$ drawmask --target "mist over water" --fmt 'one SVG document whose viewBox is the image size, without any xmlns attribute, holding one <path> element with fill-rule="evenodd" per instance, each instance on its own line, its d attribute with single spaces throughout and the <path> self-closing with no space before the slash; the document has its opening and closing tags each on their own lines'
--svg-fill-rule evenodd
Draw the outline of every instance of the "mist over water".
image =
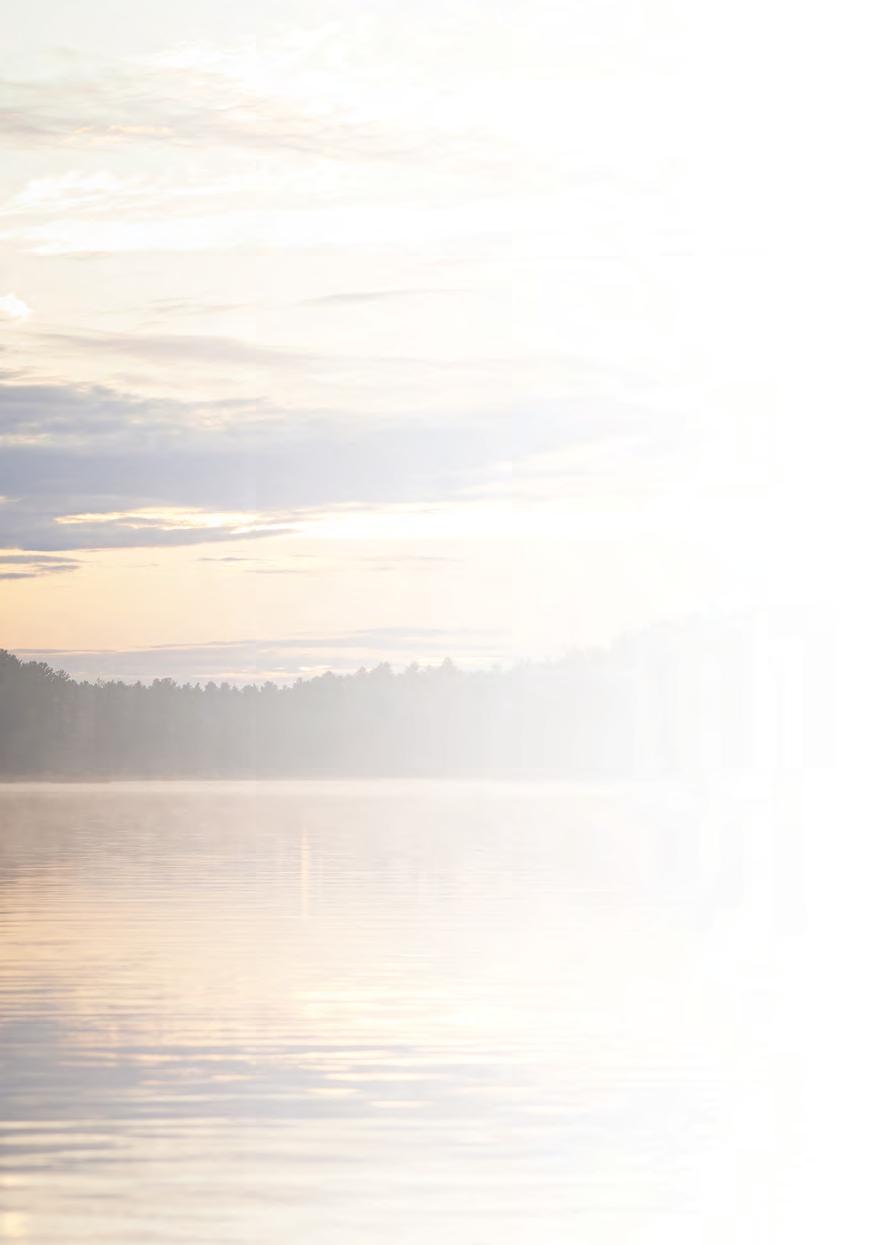
<svg viewBox="0 0 879 1245">
<path fill-rule="evenodd" d="M 686 1242 L 772 1241 L 783 1154 L 792 1165 L 790 1101 L 798 1070 L 778 1038 L 779 948 L 796 907 L 795 887 L 785 880 L 768 794 L 742 784 L 709 790 L 654 783 L 635 787 L 521 783 L 303 782 L 0 787 L 0 1055 L 3 1067 L 0 1240 L 40 1245 L 181 1243 L 384 1245 Z"/>
</svg>

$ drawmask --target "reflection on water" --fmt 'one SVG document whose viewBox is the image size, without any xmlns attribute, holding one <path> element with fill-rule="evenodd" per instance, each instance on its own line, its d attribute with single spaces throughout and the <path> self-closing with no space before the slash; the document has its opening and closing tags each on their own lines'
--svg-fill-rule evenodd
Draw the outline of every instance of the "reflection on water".
<svg viewBox="0 0 879 1245">
<path fill-rule="evenodd" d="M 773 1196 L 767 1163 L 782 1142 L 784 1063 L 771 1037 L 773 905 L 767 837 L 737 802 L 712 807 L 664 790 L 637 795 L 543 786 L 293 783 L 0 787 L 0 1240 L 45 1245 L 233 1242 L 237 1245 L 521 1245 L 770 1242 Z"/>
</svg>

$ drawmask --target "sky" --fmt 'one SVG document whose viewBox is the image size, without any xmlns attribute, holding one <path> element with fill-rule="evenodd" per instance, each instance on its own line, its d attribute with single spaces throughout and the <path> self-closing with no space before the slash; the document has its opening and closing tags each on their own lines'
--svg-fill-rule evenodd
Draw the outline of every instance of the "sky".
<svg viewBox="0 0 879 1245">
<path fill-rule="evenodd" d="M 785 132 L 776 61 L 785 15 L 746 4 L 728 15 L 687 0 L 447 0 L 446 4 L 174 0 L 124 8 L 107 0 L 35 0 L 23 9 L 1 0 L 5 48 L 0 104 L 0 645 L 89 677 L 290 678 L 365 665 L 453 659 L 471 667 L 561 655 L 673 617 L 740 608 L 771 590 L 784 544 L 786 429 L 775 420 L 779 365 L 794 352 L 800 215 L 791 212 L 791 170 L 803 151 Z"/>
</svg>

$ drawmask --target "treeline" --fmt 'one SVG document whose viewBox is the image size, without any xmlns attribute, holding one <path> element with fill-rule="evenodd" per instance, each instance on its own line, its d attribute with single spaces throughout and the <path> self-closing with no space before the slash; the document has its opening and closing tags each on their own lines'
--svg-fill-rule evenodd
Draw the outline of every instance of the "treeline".
<svg viewBox="0 0 879 1245">
<path fill-rule="evenodd" d="M 584 775 L 665 774 L 693 768 L 741 768 L 758 762 L 765 694 L 753 649 L 734 628 L 706 641 L 685 628 L 665 628 L 621 643 L 609 650 L 576 655 L 552 663 L 527 663 L 505 671 L 463 672 L 448 661 L 437 667 L 412 667 L 397 674 L 386 664 L 350 675 L 329 674 L 288 685 L 178 684 L 168 678 L 133 684 L 116 681 L 79 682 L 41 662 L 24 662 L 0 650 L 0 777 L 263 777 L 339 775 Z"/>
</svg>

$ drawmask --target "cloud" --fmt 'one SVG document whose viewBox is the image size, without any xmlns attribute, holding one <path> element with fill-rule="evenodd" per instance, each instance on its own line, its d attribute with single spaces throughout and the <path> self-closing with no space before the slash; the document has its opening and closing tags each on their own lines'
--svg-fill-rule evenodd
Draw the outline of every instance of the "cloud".
<svg viewBox="0 0 879 1245">
<path fill-rule="evenodd" d="M 44 145 L 103 149 L 134 144 L 263 148 L 274 151 L 282 149 L 326 157 L 363 158 L 392 155 L 401 148 L 371 126 L 340 115 L 310 115 L 306 106 L 238 88 L 220 73 L 195 74 L 179 68 L 130 64 L 124 68 L 105 68 L 95 80 L 71 77 L 45 82 L 5 82 L 0 104 L 0 142 L 10 146 Z"/>
<path fill-rule="evenodd" d="M 59 444 L 66 441 L 84 446 L 95 438 L 128 439 L 138 428 L 148 426 L 156 433 L 171 433 L 185 415 L 183 407 L 120 394 L 107 386 L 86 385 L 20 384 L 0 379 L 0 441 L 5 451 L 14 444 L 27 443 Z"/>
<path fill-rule="evenodd" d="M 539 413 L 526 409 L 447 420 L 362 419 L 351 416 L 291 412 L 256 404 L 252 413 L 222 401 L 193 408 L 183 402 L 134 398 L 105 387 L 73 387 L 6 383 L 0 387 L 0 546 L 40 551 L 198 544 L 294 529 L 321 508 L 426 503 L 491 492 L 499 465 L 526 461 L 531 456 L 570 445 L 628 435 L 633 427 L 649 439 L 642 413 L 602 409 L 586 415 L 577 407 L 545 405 Z"/>
<path fill-rule="evenodd" d="M 0 580 L 14 580 L 40 578 L 61 573 L 67 573 L 78 569 L 81 564 L 77 559 L 58 556 L 44 556 L 32 554 L 0 554 Z"/>
<path fill-rule="evenodd" d="M 355 305 L 415 298 L 454 295 L 462 293 L 460 289 L 424 288 L 407 289 L 392 289 L 343 292 L 300 300 L 298 306 L 338 306 Z"/>
<path fill-rule="evenodd" d="M 531 394 L 543 405 L 581 396 L 595 377 L 585 360 L 569 355 L 431 354 L 429 346 L 415 353 L 361 353 L 267 345 L 227 334 L 70 331 L 29 334 L 30 355 L 25 361 L 31 382 L 64 379 L 99 375 L 108 386 L 135 388 L 139 393 L 171 398 L 182 392 L 187 400 L 185 422 L 249 419 L 289 421 L 291 415 L 332 420 L 338 412 L 375 421 L 389 416 L 438 420 L 472 419 L 474 411 L 499 411 L 513 402 L 524 406 Z"/>
<path fill-rule="evenodd" d="M 297 554 L 285 554 L 282 565 L 277 564 L 277 559 L 271 559 L 276 564 L 266 565 L 268 559 L 248 557 L 243 555 L 201 556 L 197 561 L 215 564 L 234 564 L 243 568 L 247 574 L 270 575 L 307 575 L 312 576 L 337 572 L 350 573 L 351 566 L 349 561 L 336 559 L 331 555 Z M 357 569 L 365 571 L 386 572 L 427 570 L 442 564 L 458 564 L 460 559 L 447 555 L 403 554 L 395 551 L 376 555 L 358 553 L 356 561 Z"/>
<path fill-rule="evenodd" d="M 503 637 L 491 629 L 446 629 L 403 626 L 355 630 L 321 635 L 307 634 L 259 640 L 249 639 L 182 645 L 160 645 L 137 649 L 17 649 L 17 655 L 23 660 L 41 660 L 78 678 L 121 678 L 127 680 L 172 677 L 181 681 L 225 680 L 240 683 L 270 679 L 290 681 L 320 669 L 348 671 L 386 659 L 400 663 L 451 656 L 460 661 L 486 665 L 503 651 Z"/>
<path fill-rule="evenodd" d="M 13 320 L 25 320 L 31 316 L 32 310 L 27 304 L 14 293 L 10 292 L 0 298 L 0 315 Z"/>
<path fill-rule="evenodd" d="M 63 71 L 45 73 L 38 79 L 0 82 L 0 142 L 13 146 L 111 149 L 134 144 L 184 148 L 235 148 L 345 160 L 404 159 L 425 142 L 424 127 L 430 120 L 434 149 L 449 145 L 449 128 L 441 115 L 432 118 L 429 110 L 411 118 L 418 102 L 410 88 L 410 115 L 396 107 L 383 81 L 376 81 L 372 67 L 349 63 L 340 75 L 338 63 L 339 30 L 316 40 L 295 31 L 263 43 L 252 40 L 236 47 L 191 46 L 155 55 L 102 59 L 96 54 L 67 56 Z M 433 96 L 436 92 L 422 84 L 421 95 Z"/>
<path fill-rule="evenodd" d="M 0 232 L 0 239 L 33 254 L 48 256 L 197 252 L 223 250 L 361 252 L 381 247 L 398 256 L 401 250 L 416 250 L 446 263 L 451 255 L 473 262 L 490 259 L 509 262 L 512 238 L 516 238 L 515 255 L 540 254 L 550 242 L 565 253 L 581 253 L 583 233 L 610 233 L 614 241 L 594 244 L 593 259 L 611 259 L 641 253 L 672 253 L 658 241 L 660 221 L 650 216 L 635 222 L 616 200 L 611 205 L 585 192 L 538 192 L 525 196 L 504 195 L 495 187 L 473 188 L 457 196 L 381 193 L 381 181 L 367 194 L 350 197 L 348 201 L 307 204 L 288 195 L 286 204 L 270 193 L 257 200 L 181 214 L 160 200 L 152 211 L 147 203 L 139 212 L 128 211 L 102 216 L 72 212 L 67 215 L 46 214 L 14 223 Z"/>
<path fill-rule="evenodd" d="M 209 302 L 195 298 L 157 299 L 149 305 L 151 310 L 155 312 L 157 316 L 164 318 L 176 316 L 197 318 L 201 319 L 206 316 L 225 314 L 237 312 L 248 309 L 249 304 L 242 302 L 229 303 Z"/>
<path fill-rule="evenodd" d="M 318 360 L 311 354 L 276 350 L 237 339 L 215 335 L 199 334 L 50 333 L 40 335 L 48 345 L 67 346 L 87 352 L 126 356 L 149 362 L 179 362 L 188 361 L 212 364 L 224 363 L 235 366 L 247 365 L 292 367 L 302 363 L 313 363 Z"/>
<path fill-rule="evenodd" d="M 243 563 L 250 564 L 259 561 L 259 559 L 248 558 L 242 555 L 222 555 L 220 556 L 202 556 L 197 560 L 201 562 L 214 563 Z"/>
</svg>

